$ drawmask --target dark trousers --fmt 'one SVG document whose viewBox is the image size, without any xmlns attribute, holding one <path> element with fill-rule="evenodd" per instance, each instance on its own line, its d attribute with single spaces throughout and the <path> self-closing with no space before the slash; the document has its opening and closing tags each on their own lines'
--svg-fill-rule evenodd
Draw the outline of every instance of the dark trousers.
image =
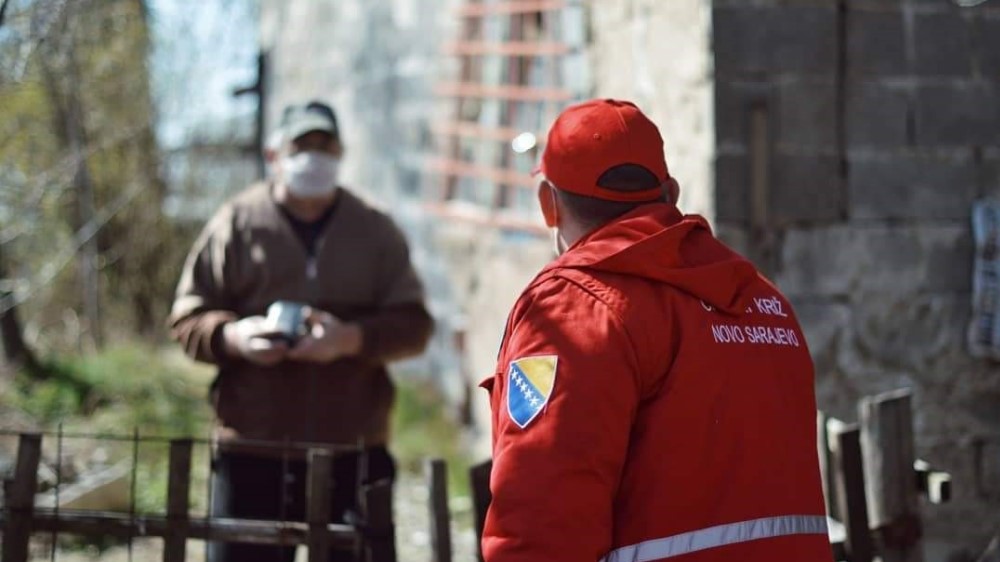
<svg viewBox="0 0 1000 562">
<path fill-rule="evenodd" d="M 213 463 L 213 482 L 212 515 L 216 517 L 300 522 L 305 521 L 307 464 L 305 460 L 287 460 L 232 453 L 219 452 Z M 332 469 L 334 481 L 331 500 L 331 517 L 333 522 L 344 522 L 344 513 L 357 508 L 357 486 L 385 480 L 394 481 L 396 468 L 394 460 L 383 446 L 365 450 L 368 477 L 364 479 L 358 474 L 359 454 L 339 454 L 335 456 Z M 295 547 L 212 542 L 208 544 L 208 562 L 294 562 Z M 333 550 L 330 557 L 331 562 L 351 562 L 355 560 L 353 553 Z"/>
</svg>

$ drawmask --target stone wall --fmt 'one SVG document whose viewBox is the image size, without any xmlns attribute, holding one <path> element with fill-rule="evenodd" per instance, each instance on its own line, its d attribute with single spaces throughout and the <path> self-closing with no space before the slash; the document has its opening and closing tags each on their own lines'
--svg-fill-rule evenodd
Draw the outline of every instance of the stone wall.
<svg viewBox="0 0 1000 562">
<path fill-rule="evenodd" d="M 795 304 L 817 363 L 820 406 L 840 418 L 856 420 L 855 403 L 861 396 L 899 387 L 915 390 L 917 454 L 954 473 L 955 502 L 927 508 L 929 534 L 942 553 L 960 547 L 979 549 L 1000 524 L 1000 374 L 996 365 L 970 358 L 964 346 L 970 310 L 972 251 L 969 218 L 973 200 L 1000 192 L 1000 8 L 992 4 L 963 9 L 946 0 L 841 0 L 753 1 L 715 0 L 713 14 L 716 93 L 716 218 L 723 235 L 763 265 Z M 766 181 L 753 180 L 751 112 L 755 106 L 766 111 Z M 752 209 L 760 197 L 767 204 L 764 213 Z"/>
</svg>

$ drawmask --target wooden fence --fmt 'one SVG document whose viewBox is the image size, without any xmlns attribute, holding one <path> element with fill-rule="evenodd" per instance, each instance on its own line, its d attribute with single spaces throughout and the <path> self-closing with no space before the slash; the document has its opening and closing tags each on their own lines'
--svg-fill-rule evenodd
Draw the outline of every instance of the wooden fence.
<svg viewBox="0 0 1000 562">
<path fill-rule="evenodd" d="M 163 562 L 183 562 L 186 558 L 187 541 L 193 539 L 273 545 L 307 545 L 309 562 L 327 562 L 331 548 L 357 552 L 357 559 L 367 562 L 392 562 L 396 559 L 393 535 L 391 485 L 387 483 L 369 486 L 361 489 L 359 518 L 351 524 L 331 524 L 330 500 L 333 487 L 332 462 L 335 453 L 325 449 L 309 449 L 308 456 L 306 522 L 292 522 L 248 520 L 209 517 L 195 518 L 189 516 L 192 440 L 171 440 L 169 451 L 169 474 L 166 516 L 151 516 L 105 512 L 60 511 L 58 505 L 51 509 L 38 509 L 35 504 L 42 440 L 40 434 L 23 434 L 19 436 L 17 460 L 13 479 L 6 484 L 4 509 L 1 515 L 3 541 L 0 562 L 28 562 L 31 535 L 43 533 L 63 533 L 95 537 L 108 536 L 125 538 L 158 537 L 164 539 Z"/>
</svg>

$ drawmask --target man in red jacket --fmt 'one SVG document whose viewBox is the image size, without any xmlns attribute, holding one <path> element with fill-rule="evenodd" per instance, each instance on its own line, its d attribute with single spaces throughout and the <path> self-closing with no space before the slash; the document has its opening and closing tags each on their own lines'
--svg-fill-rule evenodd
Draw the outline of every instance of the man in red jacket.
<svg viewBox="0 0 1000 562">
<path fill-rule="evenodd" d="M 522 294 L 510 316 L 495 375 L 483 384 L 491 393 L 494 435 L 493 498 L 484 530 L 483 547 L 486 562 L 587 561 L 831 561 L 815 443 L 814 369 L 803 335 L 787 300 L 745 260 L 714 238 L 704 218 L 682 215 L 675 206 L 679 187 L 668 173 L 658 128 L 631 103 L 600 99 L 568 108 L 553 125 L 542 159 L 539 199 L 547 224 L 553 228 L 560 257 L 543 270 Z"/>
</svg>

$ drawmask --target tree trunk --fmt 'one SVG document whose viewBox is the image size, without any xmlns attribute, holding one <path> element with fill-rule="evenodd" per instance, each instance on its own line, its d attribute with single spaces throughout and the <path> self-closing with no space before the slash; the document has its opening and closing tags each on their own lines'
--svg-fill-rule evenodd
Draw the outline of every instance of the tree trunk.
<svg viewBox="0 0 1000 562">
<path fill-rule="evenodd" d="M 94 188 L 91 179 L 85 152 L 86 144 L 80 95 L 77 86 L 79 82 L 79 71 L 74 50 L 70 48 L 67 53 L 70 72 L 66 86 L 65 97 L 66 105 L 65 118 L 66 138 L 69 150 L 76 162 L 76 169 L 74 175 L 74 185 L 76 193 L 77 227 L 78 236 L 86 237 L 79 254 L 81 287 L 85 320 L 91 346 L 99 348 L 103 345 L 103 334 L 100 314 L 99 253 L 98 242 L 95 232 L 90 231 L 97 227 L 94 222 L 95 216 Z"/>
<path fill-rule="evenodd" d="M 15 299 L 13 292 L 6 287 L 0 286 L 0 346 L 2 346 L 2 367 L 0 373 L 10 372 L 12 374 L 20 370 L 24 371 L 30 375 L 37 376 L 41 373 L 40 366 L 33 352 L 24 340 Z M 3 257 L 3 249 L 0 245 L 0 281 L 7 279 L 6 264 Z"/>
<path fill-rule="evenodd" d="M 73 36 L 68 32 L 62 40 L 66 43 L 61 54 L 55 45 L 49 47 L 48 60 L 43 63 L 42 68 L 56 120 L 55 129 L 63 149 L 69 152 L 75 163 L 73 183 L 75 193 L 74 226 L 77 237 L 84 239 L 77 258 L 86 340 L 82 342 L 91 348 L 100 348 L 104 340 L 100 315 L 99 250 L 97 238 L 92 230 L 96 228 L 94 188 L 89 171 L 86 150 L 87 143 L 83 119 L 84 114 L 78 89 L 80 82 L 80 74 L 75 52 Z M 62 28 L 65 34 L 69 28 L 64 20 Z M 53 66 L 56 58 L 62 58 L 61 63 Z"/>
</svg>

